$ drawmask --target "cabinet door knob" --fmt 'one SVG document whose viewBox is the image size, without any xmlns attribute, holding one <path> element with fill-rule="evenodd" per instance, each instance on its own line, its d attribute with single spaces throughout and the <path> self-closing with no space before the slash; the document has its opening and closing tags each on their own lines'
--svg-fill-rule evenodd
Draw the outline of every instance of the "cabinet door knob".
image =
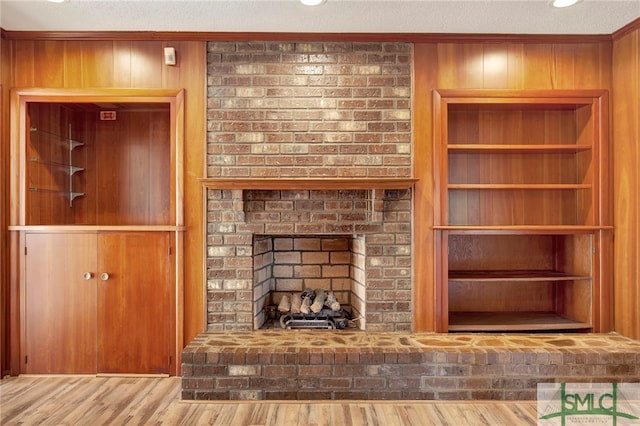
<svg viewBox="0 0 640 426">
<path fill-rule="evenodd" d="M 100 276 L 101 280 L 106 281 L 108 280 L 110 276 L 109 275 L 108 273 L 102 273 Z"/>
<path fill-rule="evenodd" d="M 83 278 L 86 280 L 90 280 L 93 276 L 94 275 L 90 272 L 86 272 L 83 274 Z"/>
</svg>

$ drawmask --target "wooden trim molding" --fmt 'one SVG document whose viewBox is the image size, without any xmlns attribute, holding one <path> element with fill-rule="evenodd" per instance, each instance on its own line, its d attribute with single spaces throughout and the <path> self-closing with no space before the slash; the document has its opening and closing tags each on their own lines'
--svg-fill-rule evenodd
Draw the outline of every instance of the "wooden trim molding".
<svg viewBox="0 0 640 426">
<path fill-rule="evenodd" d="M 206 189 L 230 189 L 253 190 L 351 190 L 384 189 L 411 189 L 418 179 L 410 178 L 383 178 L 375 179 L 371 178 L 363 179 L 331 179 L 327 178 L 315 179 L 299 179 L 295 178 L 289 179 L 267 179 L 263 178 L 257 179 L 235 178 L 207 178 L 199 180 Z"/>
<path fill-rule="evenodd" d="M 494 43 L 498 42 L 519 43 L 588 43 L 611 42 L 612 35 L 532 34 L 487 34 L 411 33 L 328 33 L 254 32 L 169 32 L 135 31 L 12 31 L 2 30 L 2 36 L 7 39 L 14 40 L 95 40 L 111 41 L 122 40 L 156 40 L 189 41 L 312 41 L 319 42 L 323 41 L 380 42 L 441 43 L 463 42 L 476 43 Z"/>
<path fill-rule="evenodd" d="M 612 38 L 614 41 L 619 39 L 627 35 L 636 30 L 640 29 L 640 18 L 638 18 L 621 28 L 616 31 L 612 34 Z"/>
</svg>

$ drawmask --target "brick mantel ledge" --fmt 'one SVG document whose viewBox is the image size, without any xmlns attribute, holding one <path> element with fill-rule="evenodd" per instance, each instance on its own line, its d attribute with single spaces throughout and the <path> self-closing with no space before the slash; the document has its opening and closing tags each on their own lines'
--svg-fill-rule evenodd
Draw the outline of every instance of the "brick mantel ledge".
<svg viewBox="0 0 640 426">
<path fill-rule="evenodd" d="M 253 190 L 358 190 L 381 189 L 411 189 L 418 179 L 413 178 L 298 178 L 204 178 L 199 181 L 208 189 L 230 189 Z"/>
</svg>

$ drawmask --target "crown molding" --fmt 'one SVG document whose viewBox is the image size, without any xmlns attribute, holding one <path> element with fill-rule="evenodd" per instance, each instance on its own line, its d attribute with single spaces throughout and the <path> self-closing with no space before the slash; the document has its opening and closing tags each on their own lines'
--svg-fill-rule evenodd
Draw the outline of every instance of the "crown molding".
<svg viewBox="0 0 640 426">
<path fill-rule="evenodd" d="M 134 40 L 147 41 L 151 40 L 168 41 L 302 41 L 367 42 L 389 42 L 434 43 L 461 42 L 478 43 L 586 43 L 611 42 L 612 35 L 587 35 L 507 34 L 461 34 L 419 33 L 306 33 L 238 32 L 154 32 L 136 31 L 130 32 L 108 31 L 87 32 L 71 31 L 54 32 L 44 31 L 8 31 L 0 29 L 2 33 L 2 37 L 9 40 L 83 40 L 87 41 L 96 40 Z"/>
<path fill-rule="evenodd" d="M 636 30 L 640 30 L 640 18 L 638 18 L 633 21 L 616 31 L 612 34 L 612 38 L 613 40 L 617 40 L 627 35 Z"/>
</svg>

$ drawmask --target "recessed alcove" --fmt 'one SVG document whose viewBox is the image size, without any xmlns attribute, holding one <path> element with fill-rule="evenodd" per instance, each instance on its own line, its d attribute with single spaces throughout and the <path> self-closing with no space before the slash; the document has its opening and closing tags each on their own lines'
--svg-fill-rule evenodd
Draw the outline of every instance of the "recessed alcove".
<svg viewBox="0 0 640 426">
<path fill-rule="evenodd" d="M 290 301 L 296 294 L 300 294 L 307 289 L 333 292 L 342 309 L 348 313 L 357 329 L 365 329 L 366 296 L 365 273 L 365 237 L 361 235 L 323 235 L 255 235 L 253 256 L 254 264 L 254 330 L 269 326 L 280 327 L 278 319 L 282 313 L 277 310 L 283 297 Z"/>
</svg>

